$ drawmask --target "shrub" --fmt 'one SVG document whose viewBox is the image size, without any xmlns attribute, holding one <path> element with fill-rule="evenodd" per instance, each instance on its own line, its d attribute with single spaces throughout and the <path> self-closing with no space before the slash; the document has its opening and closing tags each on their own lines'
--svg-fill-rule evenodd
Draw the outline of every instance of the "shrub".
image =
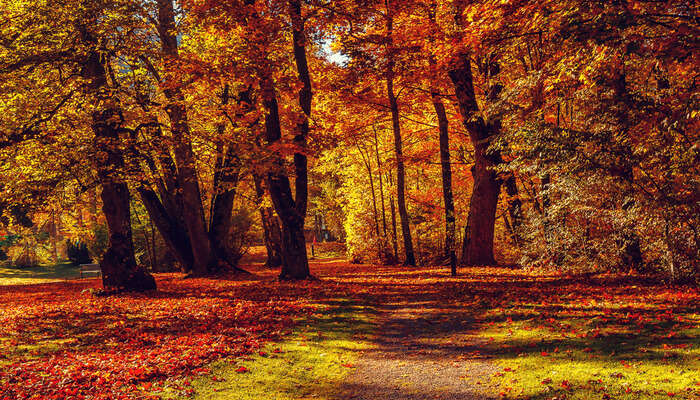
<svg viewBox="0 0 700 400">
<path fill-rule="evenodd" d="M 86 244 L 80 241 L 74 242 L 67 240 L 66 243 L 66 251 L 68 259 L 75 265 L 91 263 L 92 260 L 88 249 Z"/>
</svg>

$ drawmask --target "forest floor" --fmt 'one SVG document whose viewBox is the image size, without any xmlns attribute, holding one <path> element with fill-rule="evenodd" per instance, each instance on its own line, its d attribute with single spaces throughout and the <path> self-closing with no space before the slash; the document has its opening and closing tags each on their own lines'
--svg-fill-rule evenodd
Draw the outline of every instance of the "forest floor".
<svg viewBox="0 0 700 400">
<path fill-rule="evenodd" d="M 700 293 L 697 287 L 667 287 L 641 277 L 612 275 L 580 277 L 501 268 L 461 268 L 457 278 L 441 267 L 412 269 L 350 264 L 339 258 L 316 259 L 310 265 L 318 281 L 289 283 L 275 281 L 275 271 L 263 269 L 255 255 L 245 262 L 255 276 L 183 280 L 180 274 L 157 274 L 158 292 L 102 298 L 90 294 L 99 284 L 98 278 L 41 284 L 0 286 L 0 398 L 113 399 L 117 398 L 272 399 L 282 400 L 303 399 L 559 399 L 695 399 L 700 398 Z"/>
</svg>

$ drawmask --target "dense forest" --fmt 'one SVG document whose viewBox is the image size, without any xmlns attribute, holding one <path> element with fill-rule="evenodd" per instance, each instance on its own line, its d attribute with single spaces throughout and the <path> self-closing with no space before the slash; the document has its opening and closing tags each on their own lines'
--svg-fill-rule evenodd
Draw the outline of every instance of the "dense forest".
<svg viewBox="0 0 700 400">
<path fill-rule="evenodd" d="M 687 0 L 0 0 L 0 400 L 498 400 L 700 400 L 700 3 Z"/>
<path fill-rule="evenodd" d="M 246 272 L 238 262 L 252 242 L 266 245 L 268 267 L 279 268 L 281 280 L 311 279 L 307 243 L 332 239 L 344 243 L 349 261 L 411 267 L 444 265 L 456 274 L 459 266 L 508 265 L 572 272 L 633 271 L 671 281 L 696 281 L 700 275 L 700 100 L 699 87 L 700 10 L 694 1 L 406 0 L 181 0 L 1 0 L 0 35 L 0 206 L 2 213 L 2 256 L 14 263 L 60 258 L 66 248 L 100 262 L 105 290 L 143 291 L 156 288 L 151 272 L 180 270 L 193 277 Z"/>
</svg>

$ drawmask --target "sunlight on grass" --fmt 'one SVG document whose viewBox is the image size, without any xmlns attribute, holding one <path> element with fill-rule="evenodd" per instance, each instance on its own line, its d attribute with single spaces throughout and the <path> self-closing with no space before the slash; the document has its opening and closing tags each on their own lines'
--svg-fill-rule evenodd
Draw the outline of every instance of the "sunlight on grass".
<svg viewBox="0 0 700 400">
<path fill-rule="evenodd" d="M 0 286 L 9 285 L 38 284 L 61 281 L 68 279 L 75 279 L 79 277 L 79 268 L 71 263 L 60 263 L 53 265 L 42 265 L 34 267 L 19 268 L 15 267 L 0 267 Z"/>
<path fill-rule="evenodd" d="M 592 308 L 588 318 L 583 318 L 578 307 L 561 305 L 561 310 L 553 316 L 538 317 L 535 310 L 515 306 L 505 314 L 518 316 L 487 324 L 480 336 L 488 340 L 487 350 L 496 364 L 503 368 L 492 378 L 501 385 L 501 398 L 518 399 L 567 399 L 571 400 L 598 399 L 698 399 L 700 383 L 700 316 L 690 310 L 676 310 L 671 318 L 662 308 L 639 311 L 641 317 L 631 314 L 625 304 L 605 304 L 606 313 L 596 314 Z"/>
<path fill-rule="evenodd" d="M 372 309 L 342 300 L 340 305 L 329 306 L 321 305 L 312 318 L 296 328 L 292 334 L 279 343 L 270 343 L 250 357 L 242 360 L 222 360 L 209 365 L 210 373 L 190 380 L 183 380 L 159 395 L 172 399 L 188 394 L 199 400 L 213 400 L 226 399 L 249 400 L 259 399 L 282 400 L 301 399 L 310 397 L 329 400 L 345 376 L 352 372 L 360 350 L 369 348 L 368 335 L 374 330 Z"/>
</svg>

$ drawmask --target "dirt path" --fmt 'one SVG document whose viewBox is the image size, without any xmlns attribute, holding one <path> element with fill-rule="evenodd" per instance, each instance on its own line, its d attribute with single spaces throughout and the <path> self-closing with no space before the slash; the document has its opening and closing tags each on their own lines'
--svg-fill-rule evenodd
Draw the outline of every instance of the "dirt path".
<svg viewBox="0 0 700 400">
<path fill-rule="evenodd" d="M 490 383 L 490 379 L 496 371 L 496 367 L 490 364 L 480 356 L 478 339 L 470 333 L 474 329 L 469 314 L 457 308 L 434 308 L 429 304 L 410 303 L 410 305 L 390 304 L 380 308 L 381 313 L 375 348 L 364 352 L 356 365 L 356 369 L 346 380 L 339 398 L 362 400 L 398 399 L 405 400 L 443 399 L 447 400 L 476 399 L 495 399 L 494 390 Z"/>
</svg>

